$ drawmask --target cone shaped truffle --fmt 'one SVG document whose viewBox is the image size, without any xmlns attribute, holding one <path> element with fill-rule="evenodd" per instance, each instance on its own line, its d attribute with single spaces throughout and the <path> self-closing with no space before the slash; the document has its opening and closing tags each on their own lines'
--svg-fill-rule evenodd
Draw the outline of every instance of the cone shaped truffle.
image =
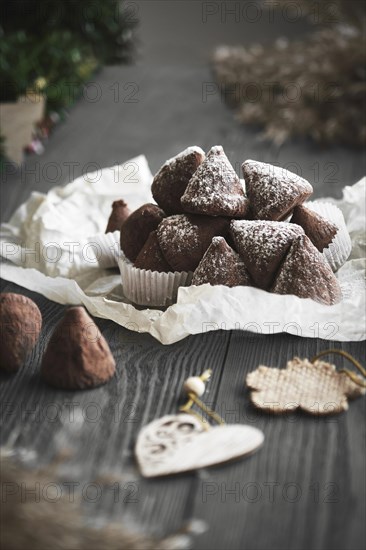
<svg viewBox="0 0 366 550">
<path fill-rule="evenodd" d="M 251 281 L 250 276 L 243 262 L 240 257 L 227 243 L 223 237 L 214 237 L 211 244 L 204 255 L 193 275 L 192 285 L 199 285 L 209 283 L 212 285 L 225 285 L 231 287 L 243 285 L 244 286 L 251 286 Z"/>
<path fill-rule="evenodd" d="M 280 167 L 252 160 L 246 160 L 242 166 L 246 187 L 247 196 L 250 202 L 251 218 L 258 219 L 278 221 L 285 219 L 293 210 L 298 205 L 304 202 L 312 193 L 313 189 L 309 182 L 297 175 Z"/>
<path fill-rule="evenodd" d="M 200 214 L 214 216 L 224 216 L 241 218 L 245 217 L 249 208 L 249 204 L 240 181 L 233 168 L 227 158 L 221 146 L 214 146 L 209 152 L 205 160 L 198 168 L 189 183 L 181 200 L 184 211 L 196 214 Z"/>
<path fill-rule="evenodd" d="M 172 270 L 168 263 L 166 261 L 162 253 L 158 240 L 156 231 L 152 231 L 150 235 L 144 246 L 140 252 L 134 264 L 135 267 L 148 270 L 162 272 L 171 272 Z"/>
<path fill-rule="evenodd" d="M 199 263 L 210 244 L 214 236 L 225 236 L 228 232 L 230 220 L 218 217 L 214 218 L 206 216 L 182 215 L 176 215 L 164 219 L 159 226 L 157 232 L 159 244 L 165 258 L 169 265 L 176 271 L 194 271 Z"/>
<path fill-rule="evenodd" d="M 297 225 L 284 222 L 276 222 L 256 220 L 253 221 L 237 220 L 231 222 L 231 234 L 234 244 L 245 264 L 256 286 L 263 289 L 268 289 L 272 284 L 275 278 L 277 270 L 295 238 L 304 233 L 303 229 Z"/>
<path fill-rule="evenodd" d="M 151 188 L 154 199 L 157 203 L 168 215 L 173 214 L 178 214 L 183 212 L 181 202 L 181 198 L 185 191 L 188 183 L 200 164 L 202 163 L 205 157 L 205 152 L 199 147 L 193 145 L 166 162 L 160 169 L 155 176 Z"/>
<path fill-rule="evenodd" d="M 113 201 L 112 207 L 112 211 L 110 215 L 105 233 L 113 232 L 116 231 L 120 231 L 121 227 L 124 222 L 129 216 L 131 212 L 130 211 L 126 203 L 123 200 Z"/>
<path fill-rule="evenodd" d="M 0 323 L 1 335 L 0 358 L 0 369 L 9 372 L 15 372 L 22 366 L 27 357 L 34 347 L 38 339 L 42 325 L 42 316 L 36 304 L 29 298 L 20 294 L 8 293 L 0 293 Z"/>
<path fill-rule="evenodd" d="M 291 223 L 294 223 L 300 226 L 304 229 L 305 233 L 317 249 L 321 252 L 328 247 L 337 233 L 338 229 L 337 226 L 327 220 L 319 214 L 302 205 L 295 208 L 291 219 Z"/>
<path fill-rule="evenodd" d="M 342 298 L 342 292 L 338 281 L 328 263 L 306 235 L 300 235 L 293 243 L 278 273 L 271 292 L 282 294 L 293 294 L 301 298 L 310 298 L 318 302 L 328 305 L 332 305 L 338 303 Z"/>
<path fill-rule="evenodd" d="M 121 249 L 129 260 L 134 262 L 144 245 L 152 231 L 156 230 L 161 221 L 165 217 L 165 213 L 157 206 L 153 204 L 145 204 L 131 214 L 122 225 L 121 230 L 120 241 Z"/>
<path fill-rule="evenodd" d="M 113 356 L 105 339 L 100 333 L 98 328 L 86 312 L 83 307 L 71 307 L 66 312 L 63 318 L 57 326 L 52 335 L 42 360 L 41 371 L 42 377 L 49 385 L 62 389 L 72 390 L 92 388 L 107 382 L 115 373 L 115 362 Z"/>
</svg>

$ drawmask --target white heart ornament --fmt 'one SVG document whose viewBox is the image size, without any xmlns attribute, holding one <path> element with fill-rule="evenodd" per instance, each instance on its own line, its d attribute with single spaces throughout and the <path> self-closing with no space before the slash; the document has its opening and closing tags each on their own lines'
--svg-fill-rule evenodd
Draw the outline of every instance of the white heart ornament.
<svg viewBox="0 0 366 550">
<path fill-rule="evenodd" d="M 152 422 L 143 428 L 139 434 L 136 445 L 135 453 L 142 475 L 146 477 L 154 477 L 175 474 L 223 463 L 252 453 L 261 446 L 264 440 L 264 434 L 256 428 L 246 425 L 229 425 L 209 426 L 207 431 L 200 421 L 192 415 L 186 414 L 178 414 L 165 416 Z"/>
</svg>

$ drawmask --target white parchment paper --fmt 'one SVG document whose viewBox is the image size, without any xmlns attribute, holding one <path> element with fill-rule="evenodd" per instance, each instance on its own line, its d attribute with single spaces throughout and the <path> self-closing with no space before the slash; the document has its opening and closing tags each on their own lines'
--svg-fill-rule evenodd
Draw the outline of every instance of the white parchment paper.
<svg viewBox="0 0 366 550">
<path fill-rule="evenodd" d="M 104 232 L 113 200 L 124 198 L 132 210 L 151 200 L 150 188 L 152 177 L 145 156 L 139 156 L 121 165 L 82 176 L 64 187 L 56 187 L 47 194 L 34 193 L 15 213 L 9 222 L 1 225 L 1 277 L 43 295 L 60 304 L 83 304 L 93 316 L 109 319 L 136 332 L 147 332 L 164 344 L 176 342 L 189 335 L 220 329 L 240 329 L 262 334 L 285 332 L 296 335 L 342 341 L 358 341 L 366 338 L 366 286 L 365 282 L 366 264 L 366 177 L 352 186 L 344 188 L 342 200 L 324 199 L 337 205 L 343 212 L 352 241 L 352 252 L 348 261 L 337 273 L 344 296 L 342 302 L 334 306 L 321 305 L 309 299 L 271 294 L 262 290 L 249 287 L 230 288 L 221 286 L 180 287 L 177 303 L 165 310 L 136 308 L 124 298 L 119 271 L 101 268 L 97 251 L 93 245 Z"/>
</svg>

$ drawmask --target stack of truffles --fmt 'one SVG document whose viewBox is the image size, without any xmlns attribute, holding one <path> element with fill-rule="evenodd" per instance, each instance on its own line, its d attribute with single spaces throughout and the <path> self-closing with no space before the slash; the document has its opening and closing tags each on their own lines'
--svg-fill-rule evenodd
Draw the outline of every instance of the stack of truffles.
<svg viewBox="0 0 366 550">
<path fill-rule="evenodd" d="M 324 252 L 331 249 L 334 253 L 338 268 L 346 260 L 350 250 L 343 252 L 342 240 L 349 237 L 345 230 L 303 204 L 314 191 L 309 182 L 295 174 L 276 166 L 252 160 L 245 161 L 242 166 L 244 182 L 240 180 L 230 163 L 221 146 L 213 146 L 206 156 L 201 148 L 194 146 L 187 149 L 165 163 L 155 175 L 152 185 L 152 194 L 157 204 L 146 204 L 128 216 L 121 226 L 120 242 L 122 253 L 119 263 L 121 271 L 125 295 L 136 303 L 147 305 L 168 305 L 174 301 L 179 286 L 204 284 L 234 286 L 242 285 L 255 287 L 278 294 L 291 294 L 329 305 L 335 304 L 341 300 L 341 289 Z"/>
</svg>

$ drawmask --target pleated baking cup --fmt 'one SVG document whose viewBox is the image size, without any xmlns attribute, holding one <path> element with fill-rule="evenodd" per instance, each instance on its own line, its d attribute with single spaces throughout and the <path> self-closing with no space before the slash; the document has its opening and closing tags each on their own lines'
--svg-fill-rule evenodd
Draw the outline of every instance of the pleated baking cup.
<svg viewBox="0 0 366 550">
<path fill-rule="evenodd" d="M 98 263 L 101 268 L 113 268 L 118 266 L 118 261 L 120 254 L 120 231 L 117 231 L 104 234 L 98 234 L 88 238 L 88 242 L 94 253 Z"/>
<path fill-rule="evenodd" d="M 351 239 L 346 226 L 343 214 L 339 208 L 333 204 L 320 202 L 306 202 L 305 206 L 322 216 L 327 220 L 333 223 L 338 227 L 338 231 L 329 246 L 324 249 L 322 253 L 330 265 L 333 271 L 337 271 L 347 260 L 351 253 L 352 247 Z"/>
<path fill-rule="evenodd" d="M 118 261 L 121 274 L 123 290 L 124 295 L 132 302 L 139 305 L 161 307 L 167 307 L 175 303 L 177 296 L 179 286 L 190 286 L 193 274 L 192 272 L 173 272 L 165 273 L 137 268 L 122 255 Z"/>
</svg>

